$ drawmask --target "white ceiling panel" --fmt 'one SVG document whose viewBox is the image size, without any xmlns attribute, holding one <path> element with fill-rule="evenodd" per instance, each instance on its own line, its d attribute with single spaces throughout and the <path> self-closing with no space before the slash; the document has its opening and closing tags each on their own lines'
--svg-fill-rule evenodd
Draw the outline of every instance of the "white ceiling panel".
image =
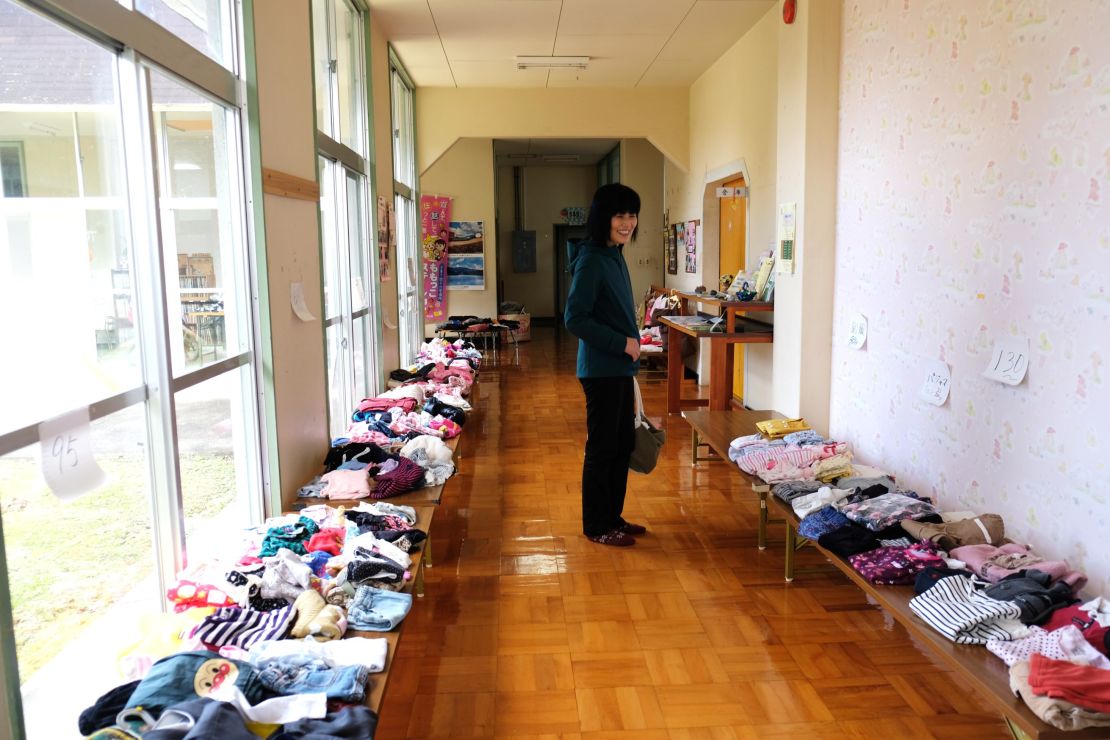
<svg viewBox="0 0 1110 740">
<path fill-rule="evenodd" d="M 436 34 L 435 26 L 427 4 L 421 0 L 369 0 L 373 19 L 379 23 L 388 38 L 398 35 Z"/>
<path fill-rule="evenodd" d="M 445 64 L 440 67 L 406 67 L 415 86 L 420 87 L 455 87 L 455 81 L 450 68 Z"/>
<path fill-rule="evenodd" d="M 752 27 L 767 11 L 774 4 L 773 0 L 699 0 L 663 49 L 659 60 L 690 59 L 706 60 L 706 65 L 717 59 Z"/>
<path fill-rule="evenodd" d="M 593 59 L 624 59 L 635 61 L 649 62 L 655 58 L 668 39 L 668 34 L 640 35 L 568 35 L 560 31 L 555 48 L 555 55 L 588 56 Z"/>
<path fill-rule="evenodd" d="M 506 59 L 510 61 L 517 55 L 551 55 L 555 40 L 560 4 L 560 0 L 469 0 L 462 2 L 455 0 L 429 0 L 438 30 L 450 61 Z"/>
<path fill-rule="evenodd" d="M 647 61 L 619 58 L 615 59 L 592 59 L 587 69 L 552 69 L 548 81 L 548 87 L 605 87 L 626 88 L 633 87 L 643 74 L 648 65 Z"/>
<path fill-rule="evenodd" d="M 464 87 L 590 87 L 687 86 L 773 7 L 776 0 L 369 0 L 371 11 L 418 86 L 449 85 Z M 551 55 L 590 56 L 591 62 L 586 70 L 556 69 L 515 70 L 516 55 L 547 56 Z"/>
<path fill-rule="evenodd" d="M 390 42 L 407 68 L 419 66 L 428 66 L 441 63 L 446 64 L 447 60 L 438 35 L 406 35 L 391 37 Z"/>
<path fill-rule="evenodd" d="M 690 0 L 564 0 L 561 18 L 559 22 L 559 33 L 573 35 L 610 35 L 623 32 L 638 34 L 658 34 L 669 35 L 695 2 Z"/>
<path fill-rule="evenodd" d="M 461 87 L 545 87 L 548 69 L 535 69 L 517 70 L 513 61 L 479 61 L 453 61 L 451 65 L 457 85 Z"/>
<path fill-rule="evenodd" d="M 711 65 L 699 60 L 670 60 L 662 62 L 657 61 L 650 66 L 638 83 L 637 87 L 686 87 L 690 85 Z"/>
</svg>

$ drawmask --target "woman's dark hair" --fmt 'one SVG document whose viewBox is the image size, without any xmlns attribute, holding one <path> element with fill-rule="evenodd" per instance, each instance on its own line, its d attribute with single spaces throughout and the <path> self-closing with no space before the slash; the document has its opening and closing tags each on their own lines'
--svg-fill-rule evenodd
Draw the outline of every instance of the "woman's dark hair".
<svg viewBox="0 0 1110 740">
<path fill-rule="evenodd" d="M 641 203 L 639 195 L 630 187 L 617 183 L 612 183 L 601 186 L 595 193 L 590 208 L 587 223 L 587 231 L 592 242 L 599 246 L 608 246 L 612 217 L 619 214 L 639 214 Z M 632 235 L 632 240 L 636 238 L 638 231 L 638 224 Z"/>
</svg>

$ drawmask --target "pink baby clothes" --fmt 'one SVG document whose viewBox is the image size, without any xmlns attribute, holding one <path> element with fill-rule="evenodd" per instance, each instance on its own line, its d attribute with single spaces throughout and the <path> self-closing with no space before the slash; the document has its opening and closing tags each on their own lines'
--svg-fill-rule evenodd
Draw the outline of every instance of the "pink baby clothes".
<svg viewBox="0 0 1110 740">
<path fill-rule="evenodd" d="M 372 443 L 381 446 L 388 446 L 392 441 L 390 437 L 376 430 L 372 430 L 366 422 L 352 422 L 348 427 L 343 436 L 354 443 L 368 444 Z"/>
<path fill-rule="evenodd" d="M 1030 660 L 1029 684 L 1035 694 L 1070 702 L 1081 708 L 1104 713 L 1110 713 L 1110 671 L 1088 666 L 1081 666 L 1065 661 L 1054 660 L 1035 653 Z"/>
<path fill-rule="evenodd" d="M 369 478 L 365 470 L 346 470 L 338 469 L 325 474 L 320 479 L 327 484 L 323 491 L 323 495 L 332 500 L 345 500 L 361 498 L 370 495 L 370 487 Z"/>
<path fill-rule="evenodd" d="M 997 547 L 990 545 L 970 545 L 954 548 L 951 552 L 951 557 L 965 562 L 968 568 L 986 580 L 992 582 L 997 582 L 1014 573 L 1030 568 L 1034 568 L 1050 575 L 1053 582 L 1062 580 L 1070 586 L 1076 593 L 1087 584 L 1087 577 L 1082 573 L 1071 568 L 1066 561 L 1047 561 L 1034 553 L 1026 546 L 1015 542 Z"/>
<path fill-rule="evenodd" d="M 415 398 L 411 397 L 398 398 L 380 397 L 374 397 L 361 400 L 356 410 L 360 412 L 369 411 L 387 411 L 398 406 L 404 412 L 411 412 L 416 408 L 417 402 Z"/>
</svg>

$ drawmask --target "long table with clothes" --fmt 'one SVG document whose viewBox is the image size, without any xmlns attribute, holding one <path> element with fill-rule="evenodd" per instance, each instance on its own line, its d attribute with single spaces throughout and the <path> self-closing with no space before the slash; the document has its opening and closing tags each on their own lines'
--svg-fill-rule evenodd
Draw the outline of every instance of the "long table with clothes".
<svg viewBox="0 0 1110 740">
<path fill-rule="evenodd" d="M 323 473 L 303 488 L 294 509 L 243 531 L 241 541 L 223 556 L 187 567 L 166 594 L 172 612 L 150 616 L 118 666 L 126 682 L 104 695 L 81 715 L 79 730 L 83 736 L 115 730 L 149 738 L 270 738 L 278 740 L 307 737 L 372 738 L 405 620 L 415 597 L 423 594 L 423 568 L 430 563 L 431 524 L 445 484 L 455 471 L 454 458 L 482 355 L 469 343 L 432 340 L 423 346 L 415 366 L 392 373 L 390 390 L 357 406 L 345 435 L 332 441 L 323 460 Z"/>
<path fill-rule="evenodd" d="M 1087 577 L 1064 561 L 1041 558 L 1031 547 L 1007 540 L 1002 516 L 989 513 L 944 511 L 927 498 L 901 486 L 894 474 L 855 462 L 847 445 L 807 429 L 775 439 L 758 433 L 756 423 L 785 417 L 773 411 L 684 411 L 693 431 L 692 463 L 717 458 L 733 466 L 761 496 L 761 527 L 776 520 L 786 523 L 785 580 L 794 580 L 794 552 L 810 544 L 901 623 L 916 638 L 971 683 L 1002 715 L 1016 738 L 1110 737 L 1110 599 L 1081 596 Z M 718 452 L 715 458 L 697 456 L 702 443 Z M 771 521 L 768 509 L 780 517 Z"/>
</svg>

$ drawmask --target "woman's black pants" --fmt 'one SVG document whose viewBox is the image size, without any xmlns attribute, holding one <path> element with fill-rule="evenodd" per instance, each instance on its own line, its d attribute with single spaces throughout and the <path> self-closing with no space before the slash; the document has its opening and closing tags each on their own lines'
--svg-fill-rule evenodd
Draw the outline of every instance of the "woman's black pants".
<svg viewBox="0 0 1110 740">
<path fill-rule="evenodd" d="M 627 485 L 629 460 L 634 446 L 634 378 L 630 377 L 579 378 L 586 396 L 587 436 L 582 478 L 582 497 L 583 531 L 586 536 L 601 536 L 625 524 L 622 515 Z"/>
</svg>

